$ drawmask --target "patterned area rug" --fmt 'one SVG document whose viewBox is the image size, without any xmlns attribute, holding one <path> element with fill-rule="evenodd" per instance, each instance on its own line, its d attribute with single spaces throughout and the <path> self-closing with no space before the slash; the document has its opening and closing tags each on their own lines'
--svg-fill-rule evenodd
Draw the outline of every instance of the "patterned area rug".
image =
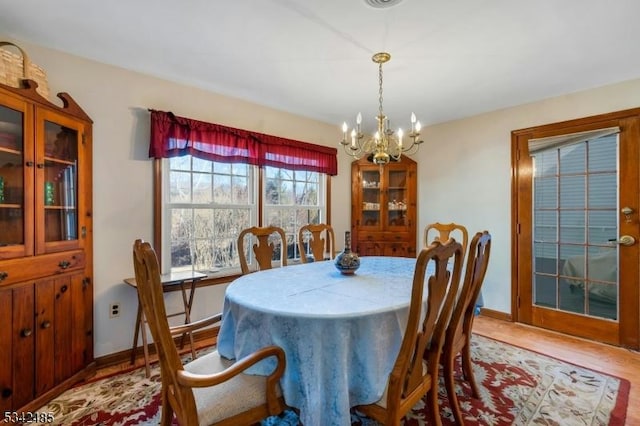
<svg viewBox="0 0 640 426">
<path fill-rule="evenodd" d="M 477 401 L 470 396 L 470 389 L 466 382 L 458 381 L 457 392 L 465 418 L 465 423 L 469 425 L 623 425 L 625 421 L 630 384 L 627 380 L 614 377 L 478 335 L 474 335 L 472 341 L 472 354 L 476 379 L 480 388 L 481 398 Z M 145 377 L 143 368 L 86 383 L 69 390 L 37 411 L 54 413 L 56 425 L 158 425 L 160 418 L 160 384 L 159 367 L 155 364 L 150 378 Z M 403 421 L 406 426 L 427 425 L 424 405 L 421 401 Z M 440 388 L 440 414 L 445 425 L 454 424 L 443 383 Z M 297 418 L 293 412 L 286 412 L 280 417 L 267 419 L 262 425 L 297 425 Z M 372 426 L 378 423 L 353 413 L 352 425 Z"/>
</svg>

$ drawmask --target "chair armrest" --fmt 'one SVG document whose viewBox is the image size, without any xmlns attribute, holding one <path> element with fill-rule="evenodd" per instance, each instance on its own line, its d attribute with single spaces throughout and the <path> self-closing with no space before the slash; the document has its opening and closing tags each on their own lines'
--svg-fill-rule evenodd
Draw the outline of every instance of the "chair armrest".
<svg viewBox="0 0 640 426">
<path fill-rule="evenodd" d="M 212 316 L 196 321 L 187 324 L 183 324 L 170 327 L 170 333 L 174 336 L 180 335 L 186 333 L 192 332 L 217 323 L 221 321 L 222 317 L 221 312 Z"/>
<path fill-rule="evenodd" d="M 274 385 L 276 384 L 284 372 L 286 364 L 285 354 L 282 348 L 278 346 L 271 345 L 260 349 L 242 358 L 221 372 L 206 375 L 193 373 L 183 370 L 177 371 L 177 380 L 179 384 L 188 387 L 210 387 L 222 383 L 243 372 L 248 368 L 261 361 L 272 356 L 277 357 L 277 364 L 275 369 L 269 376 L 268 381 L 274 381 Z"/>
</svg>

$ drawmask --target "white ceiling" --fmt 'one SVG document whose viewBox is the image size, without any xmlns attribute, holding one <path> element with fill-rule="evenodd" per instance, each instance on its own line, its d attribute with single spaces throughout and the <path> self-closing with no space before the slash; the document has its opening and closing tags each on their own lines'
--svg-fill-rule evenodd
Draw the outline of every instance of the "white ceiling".
<svg viewBox="0 0 640 426">
<path fill-rule="evenodd" d="M 125 1 L 83 0 L 0 0 L 0 34 L 114 65 L 244 99 L 316 119 L 339 126 L 345 119 L 352 125 L 359 110 L 366 123 L 373 124 L 378 104 L 378 71 L 370 56 L 382 50 L 391 53 L 391 61 L 384 66 L 384 107 L 393 127 L 408 127 L 410 114 L 413 110 L 424 125 L 446 121 L 576 91 L 640 77 L 640 0 L 404 0 L 390 9 L 375 9 L 360 0 L 181 0 L 129 0 Z"/>
</svg>

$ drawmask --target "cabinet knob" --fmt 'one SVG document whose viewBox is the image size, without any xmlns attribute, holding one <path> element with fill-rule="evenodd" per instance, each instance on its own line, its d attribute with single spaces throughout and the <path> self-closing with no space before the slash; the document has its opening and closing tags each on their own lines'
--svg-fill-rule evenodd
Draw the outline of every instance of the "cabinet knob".
<svg viewBox="0 0 640 426">
<path fill-rule="evenodd" d="M 25 165 L 28 167 L 33 167 L 34 163 L 33 161 L 28 161 L 24 163 L 26 164 Z"/>
<path fill-rule="evenodd" d="M 42 321 L 41 328 L 44 329 L 50 328 L 51 324 L 52 323 L 48 320 L 47 320 L 43 322 Z"/>
<path fill-rule="evenodd" d="M 7 399 L 12 396 L 12 389 L 8 388 L 6 388 L 2 390 L 1 394 L 3 399 Z"/>
<path fill-rule="evenodd" d="M 68 261 L 64 260 L 60 262 L 59 262 L 58 266 L 62 269 L 66 269 L 72 264 Z"/>
<path fill-rule="evenodd" d="M 44 163 L 39 163 L 35 166 L 40 169 L 44 168 Z"/>
<path fill-rule="evenodd" d="M 22 338 L 23 337 L 29 337 L 32 333 L 32 329 L 28 328 L 23 328 L 25 329 L 22 329 L 20 334 Z"/>
<path fill-rule="evenodd" d="M 7 278 L 8 278 L 9 275 L 8 272 L 4 271 L 0 271 L 0 281 L 2 281 Z"/>
</svg>

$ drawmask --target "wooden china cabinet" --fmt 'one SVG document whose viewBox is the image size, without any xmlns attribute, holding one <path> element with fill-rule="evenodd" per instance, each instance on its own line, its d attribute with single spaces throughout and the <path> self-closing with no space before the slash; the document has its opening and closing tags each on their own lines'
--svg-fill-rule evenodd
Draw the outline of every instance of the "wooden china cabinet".
<svg viewBox="0 0 640 426">
<path fill-rule="evenodd" d="M 0 348 L 0 411 L 33 411 L 75 383 L 93 374 L 95 370 L 93 353 L 92 186 L 92 121 L 68 94 L 58 94 L 64 106 L 57 106 L 35 92 L 36 83 L 25 79 L 23 88 L 15 88 L 0 84 Z"/>
<path fill-rule="evenodd" d="M 417 163 L 405 155 L 400 160 L 381 166 L 373 164 L 365 157 L 352 163 L 352 216 L 351 220 L 352 240 L 352 249 L 361 256 L 390 256 L 415 257 L 416 253 Z"/>
</svg>

